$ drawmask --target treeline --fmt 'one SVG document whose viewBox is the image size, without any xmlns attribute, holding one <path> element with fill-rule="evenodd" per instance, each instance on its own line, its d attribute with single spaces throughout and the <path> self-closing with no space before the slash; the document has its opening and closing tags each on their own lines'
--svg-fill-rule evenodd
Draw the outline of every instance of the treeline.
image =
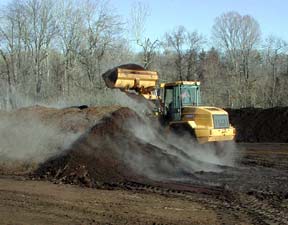
<svg viewBox="0 0 288 225">
<path fill-rule="evenodd" d="M 12 109 L 28 104 L 64 102 L 74 104 L 108 104 L 112 101 L 111 96 L 111 91 L 106 89 L 101 76 L 106 70 L 117 65 L 131 62 L 141 64 L 146 68 L 158 71 L 161 81 L 190 80 L 196 79 L 202 81 L 202 99 L 204 103 L 224 107 L 271 107 L 288 105 L 287 91 L 288 79 L 288 46 L 286 41 L 274 36 L 262 37 L 260 26 L 254 18 L 248 15 L 243 16 L 236 12 L 225 13 L 216 18 L 211 33 L 211 41 L 196 31 L 190 31 L 181 26 L 171 29 L 158 40 L 152 40 L 144 35 L 145 20 L 149 15 L 149 8 L 142 3 L 136 3 L 132 8 L 129 22 L 125 21 L 107 2 L 100 0 L 91 0 L 81 1 L 81 6 L 76 0 L 13 0 L 1 8 L 0 15 L 0 109 Z"/>
</svg>

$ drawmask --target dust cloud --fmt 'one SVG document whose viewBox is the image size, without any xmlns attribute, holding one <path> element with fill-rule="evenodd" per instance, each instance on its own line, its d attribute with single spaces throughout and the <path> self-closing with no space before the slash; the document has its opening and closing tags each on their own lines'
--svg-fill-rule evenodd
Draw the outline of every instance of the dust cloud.
<svg viewBox="0 0 288 225">
<path fill-rule="evenodd" d="M 63 150 L 68 148 L 79 136 L 79 133 L 72 133 L 63 132 L 60 128 L 55 125 L 49 124 L 51 125 L 45 124 L 38 119 L 32 116 L 24 118 L 20 117 L 11 117 L 5 116 L 0 118 L 0 160 L 16 160 L 34 162 L 42 162 L 48 158 L 55 155 L 60 154 Z"/>
<path fill-rule="evenodd" d="M 178 136 L 167 132 L 167 130 L 160 125 L 156 117 L 151 118 L 152 104 L 140 96 L 128 95 L 118 89 L 108 93 L 112 105 L 118 105 L 130 108 L 137 113 L 142 122 L 134 118 L 126 118 L 122 132 L 128 132 L 122 136 L 127 139 L 120 139 L 119 143 L 113 139 L 114 135 L 118 135 L 113 133 L 112 138 L 106 142 L 106 146 L 119 152 L 121 159 L 134 170 L 153 179 L 170 179 L 177 180 L 180 174 L 192 174 L 200 171 L 211 172 L 221 172 L 224 166 L 233 166 L 238 156 L 236 146 L 232 143 L 224 146 L 219 154 L 214 146 L 197 144 L 188 136 Z M 52 157 L 59 155 L 69 149 L 79 138 L 85 132 L 89 132 L 89 127 L 95 126 L 95 117 L 88 119 L 86 112 L 75 112 L 67 115 L 68 124 L 84 128 L 74 132 L 68 130 L 64 131 L 58 123 L 49 123 L 54 120 L 48 116 L 41 120 L 34 116 L 21 117 L 21 113 L 17 116 L 12 116 L 8 114 L 0 117 L 0 161 L 11 160 L 17 160 L 40 163 Z M 96 138 L 97 140 L 93 139 L 89 151 L 93 151 L 93 144 L 99 149 L 103 140 Z M 54 117 L 59 122 L 58 114 L 56 110 Z M 62 115 L 69 111 L 58 112 Z M 96 114 L 97 110 L 89 116 Z M 45 112 L 51 109 L 43 109 Z"/>
<path fill-rule="evenodd" d="M 138 123 L 132 120 L 127 122 L 126 129 L 130 130 L 134 135 L 145 143 L 151 144 L 155 146 L 164 153 L 175 157 L 180 163 L 184 170 L 191 172 L 191 173 L 200 171 L 209 172 L 221 172 L 223 167 L 233 167 L 238 159 L 240 155 L 234 142 L 220 143 L 222 145 L 218 146 L 211 144 L 205 144 L 201 145 L 197 143 L 188 135 L 179 137 L 179 136 L 169 132 L 158 123 L 157 118 L 148 119 L 147 112 L 152 109 L 143 102 L 139 102 L 134 98 L 128 97 L 125 93 L 121 93 L 117 99 L 120 105 L 129 107 L 135 111 L 144 119 L 145 123 Z M 149 163 L 150 163 L 145 156 L 142 156 L 136 149 L 132 154 L 127 156 L 126 159 L 131 166 L 140 171 L 148 167 Z M 150 177 L 157 177 L 157 175 L 152 173 L 154 172 L 149 170 Z"/>
</svg>

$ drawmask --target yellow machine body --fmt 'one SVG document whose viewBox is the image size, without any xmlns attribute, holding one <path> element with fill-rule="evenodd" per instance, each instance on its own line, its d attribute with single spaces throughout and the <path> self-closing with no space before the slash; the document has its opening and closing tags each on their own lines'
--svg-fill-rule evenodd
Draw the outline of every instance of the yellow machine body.
<svg viewBox="0 0 288 225">
<path fill-rule="evenodd" d="M 230 141 L 234 139 L 236 131 L 234 127 L 232 127 L 229 122 L 229 127 L 223 128 L 215 128 L 215 121 L 214 117 L 220 115 L 222 118 L 225 114 L 228 118 L 228 113 L 222 109 L 217 107 L 197 106 L 190 107 L 186 107 L 182 109 L 181 121 L 174 121 L 170 122 L 170 125 L 174 123 L 187 123 L 194 131 L 196 139 L 200 143 L 213 142 Z"/>
<path fill-rule="evenodd" d="M 230 125 L 227 111 L 220 108 L 208 106 L 200 106 L 200 81 L 177 81 L 169 83 L 163 83 L 159 85 L 164 95 L 160 97 L 157 93 L 158 74 L 154 71 L 146 71 L 143 67 L 133 64 L 127 64 L 107 71 L 102 76 L 108 88 L 117 88 L 127 92 L 134 91 L 149 100 L 153 100 L 153 102 L 158 103 L 158 110 L 155 111 L 155 115 L 159 116 L 164 123 L 169 125 L 169 127 L 181 127 L 182 125 L 189 129 L 199 143 L 216 142 L 230 141 L 234 139 L 236 133 L 235 128 Z M 186 89 L 194 95 L 193 100 L 188 104 L 181 100 L 182 91 Z M 166 91 L 167 92 L 172 90 L 173 94 L 171 101 L 167 101 Z"/>
</svg>

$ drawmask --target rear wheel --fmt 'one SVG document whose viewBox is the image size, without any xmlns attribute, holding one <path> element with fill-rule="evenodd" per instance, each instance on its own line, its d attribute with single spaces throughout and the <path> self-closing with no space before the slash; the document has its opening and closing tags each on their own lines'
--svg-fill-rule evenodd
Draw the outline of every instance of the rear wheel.
<svg viewBox="0 0 288 225">
<path fill-rule="evenodd" d="M 170 124 L 170 130 L 172 133 L 180 138 L 187 138 L 191 139 L 196 142 L 197 140 L 196 136 L 195 131 L 188 123 L 174 123 Z"/>
</svg>

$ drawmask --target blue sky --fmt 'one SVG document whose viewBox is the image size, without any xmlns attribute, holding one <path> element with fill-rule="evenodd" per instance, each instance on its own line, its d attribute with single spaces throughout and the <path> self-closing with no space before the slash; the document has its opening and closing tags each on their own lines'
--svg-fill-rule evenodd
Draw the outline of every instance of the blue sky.
<svg viewBox="0 0 288 225">
<path fill-rule="evenodd" d="M 177 26 L 182 25 L 190 31 L 196 30 L 204 35 L 208 38 L 210 37 L 211 31 L 215 18 L 225 12 L 232 11 L 230 10 L 236 11 L 243 15 L 248 14 L 254 17 L 259 22 L 261 29 L 263 38 L 271 34 L 282 38 L 288 41 L 288 0 L 141 0 L 149 5 L 151 12 L 151 14 L 146 23 L 146 37 L 150 37 L 152 39 L 160 38 L 161 39 L 165 32 L 170 31 Z M 117 9 L 117 13 L 124 18 L 129 15 L 132 4 L 136 0 L 110 0 L 110 4 Z M 10 1 L 8 0 L 0 0 L 0 6 Z"/>
<path fill-rule="evenodd" d="M 172 30 L 175 26 L 182 25 L 191 31 L 196 30 L 209 38 L 211 33 L 211 29 L 215 18 L 225 12 L 232 11 L 236 11 L 243 15 L 248 14 L 252 16 L 259 22 L 263 36 L 263 38 L 271 34 L 282 38 L 288 41 L 288 0 L 141 0 L 149 5 L 151 12 L 151 14 L 146 24 L 146 36 L 153 38 L 161 38 L 164 33 Z M 120 15 L 128 15 L 131 7 L 134 0 L 110 0 L 111 4 L 117 9 Z"/>
</svg>

